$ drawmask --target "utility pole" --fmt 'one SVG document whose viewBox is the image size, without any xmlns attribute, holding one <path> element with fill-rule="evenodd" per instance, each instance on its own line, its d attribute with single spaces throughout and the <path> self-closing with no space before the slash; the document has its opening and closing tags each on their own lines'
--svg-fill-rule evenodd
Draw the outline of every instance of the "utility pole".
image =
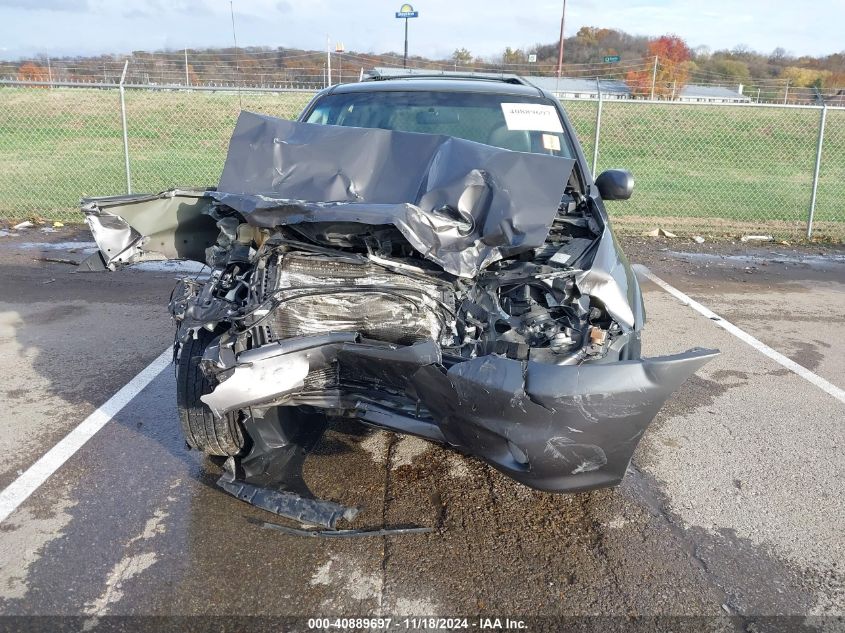
<svg viewBox="0 0 845 633">
<path fill-rule="evenodd" d="M 655 96 L 655 87 L 657 67 L 658 61 L 658 57 L 656 56 L 654 57 L 652 78 L 651 89 L 650 100 L 654 100 Z"/>
<path fill-rule="evenodd" d="M 185 71 L 185 82 L 186 86 L 190 86 L 189 74 L 188 67 L 188 55 L 187 48 L 184 49 Z"/>
<path fill-rule="evenodd" d="M 46 62 L 47 60 L 48 75 L 48 79 L 50 86 L 51 90 L 52 88 L 52 81 L 51 63 L 50 58 L 48 55 Z"/>
<path fill-rule="evenodd" d="M 562 73 L 562 68 L 564 48 L 564 32 L 565 18 L 566 0 L 563 0 L 559 44 L 559 51 L 557 68 L 555 77 L 560 78 Z"/>
<path fill-rule="evenodd" d="M 331 60 L 330 43 L 330 39 L 327 34 L 327 44 L 326 48 L 327 62 L 327 87 L 332 86 L 332 77 Z"/>
<path fill-rule="evenodd" d="M 787 79 L 785 88 L 785 92 L 783 104 L 786 105 L 788 96 L 790 80 L 791 79 Z"/>
<path fill-rule="evenodd" d="M 240 81 L 239 80 L 240 75 L 239 68 L 239 54 L 236 34 L 233 4 L 233 0 L 230 0 L 230 13 L 235 51 L 235 77 L 239 102 L 239 109 L 243 110 Z"/>
</svg>

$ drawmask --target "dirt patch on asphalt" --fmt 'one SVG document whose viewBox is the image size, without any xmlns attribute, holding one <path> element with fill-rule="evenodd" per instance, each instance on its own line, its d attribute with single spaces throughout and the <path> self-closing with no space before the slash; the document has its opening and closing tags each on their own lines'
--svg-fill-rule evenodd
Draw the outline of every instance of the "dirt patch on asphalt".
<svg viewBox="0 0 845 633">
<path fill-rule="evenodd" d="M 789 245 L 772 242 L 759 244 L 750 242 L 709 240 L 700 244 L 689 238 L 642 237 L 624 236 L 619 239 L 631 263 L 645 265 L 659 275 L 684 283 L 684 288 L 690 290 L 712 290 L 717 285 L 722 292 L 745 291 L 750 284 L 762 289 L 776 289 L 780 292 L 801 292 L 807 281 L 840 282 L 845 276 L 845 246 L 823 244 Z"/>
</svg>

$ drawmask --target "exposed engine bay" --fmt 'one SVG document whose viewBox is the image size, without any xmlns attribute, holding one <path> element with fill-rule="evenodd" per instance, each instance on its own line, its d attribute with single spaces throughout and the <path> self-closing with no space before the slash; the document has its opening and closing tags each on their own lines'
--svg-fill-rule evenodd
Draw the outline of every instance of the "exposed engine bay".
<svg viewBox="0 0 845 633">
<path fill-rule="evenodd" d="M 109 269 L 148 258 L 181 257 L 206 262 L 211 273 L 179 281 L 169 306 L 177 325 L 176 345 L 182 355 L 203 341 L 198 366 L 210 388 L 200 398 L 216 420 L 239 426 L 245 439 L 232 442 L 227 473 L 220 485 L 245 501 L 302 521 L 331 526 L 351 510 L 311 498 L 296 471 L 298 455 L 312 445 L 331 418 L 346 417 L 446 444 L 479 457 L 520 482 L 549 491 L 576 491 L 619 483 L 642 433 L 668 395 L 716 352 L 702 349 L 656 359 L 640 359 L 640 332 L 644 317 L 638 285 L 601 212 L 568 158 L 512 152 L 450 137 L 302 124 L 242 112 L 217 191 L 171 191 L 157 195 L 84 200 L 83 209 Z"/>
<path fill-rule="evenodd" d="M 496 261 L 471 280 L 453 276 L 419 256 L 396 229 L 346 223 L 315 223 L 269 230 L 256 228 L 240 220 L 232 209 L 217 207 L 214 215 L 226 214 L 217 221 L 221 231 L 217 243 L 206 251 L 212 272 L 206 281 L 184 279 L 174 294 L 170 310 L 180 326 L 180 337 L 190 336 L 196 327 L 217 328 L 221 322 L 232 323 L 220 344 L 237 353 L 289 338 L 337 332 L 355 332 L 363 339 L 401 345 L 435 341 L 444 355 L 458 361 L 491 354 L 513 359 L 568 365 L 607 357 L 616 360 L 633 338 L 620 336 L 635 324 L 615 322 L 598 299 L 579 291 L 577 279 L 584 270 L 576 264 L 589 265 L 600 230 L 591 219 L 585 205 L 568 196 L 557 224 L 544 245 L 512 259 Z"/>
</svg>

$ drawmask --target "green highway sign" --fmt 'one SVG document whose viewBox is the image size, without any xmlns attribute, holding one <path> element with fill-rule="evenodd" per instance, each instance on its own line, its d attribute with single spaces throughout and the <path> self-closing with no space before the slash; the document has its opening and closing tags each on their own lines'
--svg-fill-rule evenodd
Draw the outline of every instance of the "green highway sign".
<svg viewBox="0 0 845 633">
<path fill-rule="evenodd" d="M 615 63 L 620 61 L 620 56 L 618 55 L 615 55 L 611 56 L 605 56 L 604 59 L 604 63 Z"/>
</svg>

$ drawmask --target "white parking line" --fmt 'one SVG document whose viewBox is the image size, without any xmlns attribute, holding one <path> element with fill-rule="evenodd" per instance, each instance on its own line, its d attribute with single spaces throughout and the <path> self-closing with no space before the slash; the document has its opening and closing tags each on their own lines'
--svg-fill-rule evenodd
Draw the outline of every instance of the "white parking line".
<svg viewBox="0 0 845 633">
<path fill-rule="evenodd" d="M 646 267 L 641 265 L 632 266 L 636 271 L 693 309 L 714 322 L 718 326 L 746 343 L 758 351 L 806 380 L 845 404 L 845 391 L 785 356 L 723 318 L 658 277 Z"/>
<path fill-rule="evenodd" d="M 171 361 L 173 356 L 172 348 L 168 348 L 103 404 L 54 446 L 0 493 L 0 524 L 13 512 L 75 453 L 153 380 L 158 376 Z"/>
</svg>

